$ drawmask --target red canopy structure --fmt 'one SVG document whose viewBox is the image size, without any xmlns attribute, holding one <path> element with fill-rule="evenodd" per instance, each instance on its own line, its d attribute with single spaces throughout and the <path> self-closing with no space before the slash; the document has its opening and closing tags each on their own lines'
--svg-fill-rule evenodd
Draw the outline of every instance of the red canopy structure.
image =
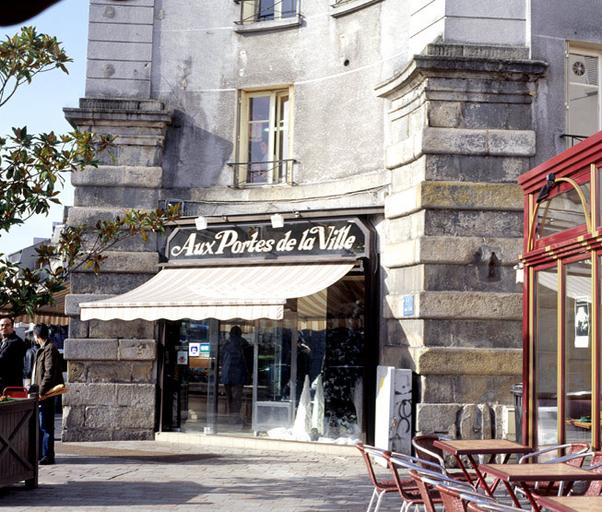
<svg viewBox="0 0 602 512">
<path fill-rule="evenodd" d="M 524 442 L 535 445 L 585 441 L 600 449 L 600 374 L 601 370 L 600 321 L 600 269 L 602 253 L 602 224 L 600 198 L 600 184 L 602 177 L 602 131 L 522 175 L 519 182 L 524 192 L 524 252 L 520 259 L 524 272 L 523 375 L 523 400 L 522 433 Z"/>
</svg>

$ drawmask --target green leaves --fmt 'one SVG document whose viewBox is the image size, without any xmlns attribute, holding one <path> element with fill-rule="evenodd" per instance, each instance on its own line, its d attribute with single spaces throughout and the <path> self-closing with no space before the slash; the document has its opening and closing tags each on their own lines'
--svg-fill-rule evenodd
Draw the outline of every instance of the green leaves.
<svg viewBox="0 0 602 512">
<path fill-rule="evenodd" d="M 73 61 L 66 54 L 60 43 L 56 38 L 43 34 L 38 34 L 34 26 L 22 27 L 20 32 L 0 42 L 0 106 L 7 102 L 21 85 L 31 82 L 34 76 L 40 73 L 55 69 L 68 73 L 65 63 Z"/>
<path fill-rule="evenodd" d="M 38 268 L 24 269 L 8 261 L 4 255 L 0 253 L 0 309 L 10 309 L 13 314 L 31 313 L 52 301 L 52 294 L 62 289 L 70 274 L 77 270 L 99 273 L 107 257 L 102 254 L 126 238 L 138 236 L 147 241 L 150 232 L 164 232 L 167 223 L 175 220 L 180 214 L 177 207 L 164 211 L 159 209 L 154 211 L 129 210 L 113 220 L 101 220 L 94 226 L 68 226 L 63 229 L 56 244 L 38 247 Z M 0 138 L 0 235 L 36 214 L 47 214 L 51 204 L 61 204 L 59 194 L 67 172 L 79 172 L 87 167 L 98 167 L 97 153 L 111 149 L 113 137 L 77 131 L 59 135 L 54 133 L 30 134 L 25 126 L 12 129 L 12 133 Z M 8 101 L 20 86 L 30 82 L 38 74 L 55 68 L 67 73 L 66 64 L 71 61 L 55 37 L 37 33 L 35 27 L 23 27 L 19 33 L 0 42 L 0 107 Z"/>
</svg>

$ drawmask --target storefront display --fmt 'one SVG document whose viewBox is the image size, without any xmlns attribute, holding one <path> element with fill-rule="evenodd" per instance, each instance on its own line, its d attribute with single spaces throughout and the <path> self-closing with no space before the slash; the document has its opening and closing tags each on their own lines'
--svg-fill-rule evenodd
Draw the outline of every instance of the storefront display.
<svg viewBox="0 0 602 512">
<path fill-rule="evenodd" d="M 375 368 L 365 362 L 373 360 L 366 339 L 366 322 L 369 272 L 367 264 L 370 232 L 358 218 L 327 220 L 293 221 L 278 229 L 264 223 L 227 224 L 200 230 L 188 227 L 177 228 L 169 238 L 165 253 L 171 257 L 161 271 L 147 283 L 125 294 L 98 302 L 82 304 L 82 318 L 158 320 L 162 356 L 159 361 L 161 386 L 160 428 L 169 431 L 202 432 L 208 434 L 242 434 L 303 441 L 353 443 L 364 438 L 366 430 L 365 382 L 374 379 Z"/>
</svg>

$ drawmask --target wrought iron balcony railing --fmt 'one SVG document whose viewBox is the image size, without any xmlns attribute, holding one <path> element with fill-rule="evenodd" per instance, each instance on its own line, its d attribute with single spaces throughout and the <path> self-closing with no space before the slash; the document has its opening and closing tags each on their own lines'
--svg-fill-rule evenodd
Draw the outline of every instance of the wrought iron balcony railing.
<svg viewBox="0 0 602 512">
<path fill-rule="evenodd" d="M 300 0 L 240 0 L 241 14 L 240 20 L 234 23 L 242 25 L 264 21 L 275 20 L 294 17 L 299 14 L 299 6 Z"/>
<path fill-rule="evenodd" d="M 571 147 L 580 142 L 586 139 L 589 136 L 583 135 L 581 135 L 569 134 L 564 133 L 559 136 L 565 140 L 567 144 L 567 147 Z"/>
<path fill-rule="evenodd" d="M 296 160 L 292 159 L 285 159 L 285 160 L 246 162 L 232 162 L 227 165 L 232 167 L 234 172 L 233 181 L 234 188 L 242 188 L 255 186 L 281 184 L 293 185 L 293 168 Z"/>
</svg>

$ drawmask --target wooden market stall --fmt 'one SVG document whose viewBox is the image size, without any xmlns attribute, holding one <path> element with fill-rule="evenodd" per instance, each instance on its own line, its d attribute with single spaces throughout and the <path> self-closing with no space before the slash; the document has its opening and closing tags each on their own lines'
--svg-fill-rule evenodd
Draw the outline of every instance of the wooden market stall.
<svg viewBox="0 0 602 512">
<path fill-rule="evenodd" d="M 600 374 L 601 370 L 600 321 L 600 284 L 602 248 L 602 220 L 600 198 L 602 171 L 602 131 L 522 175 L 519 180 L 524 193 L 524 245 L 521 260 L 524 276 L 523 376 L 522 439 L 533 446 L 569 442 L 589 441 L 596 448 L 600 448 Z"/>
</svg>

